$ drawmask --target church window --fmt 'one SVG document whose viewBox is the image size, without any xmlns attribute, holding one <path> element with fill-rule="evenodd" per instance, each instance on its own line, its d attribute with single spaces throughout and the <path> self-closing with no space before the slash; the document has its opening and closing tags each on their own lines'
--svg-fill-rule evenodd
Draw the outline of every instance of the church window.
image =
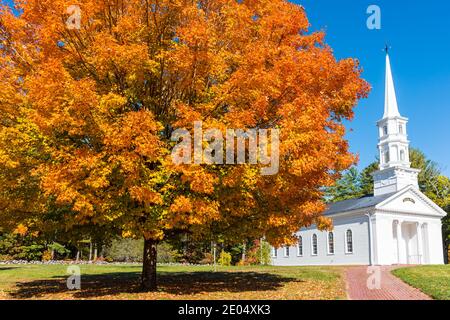
<svg viewBox="0 0 450 320">
<path fill-rule="evenodd" d="M 400 124 L 399 127 L 399 133 L 402 134 L 404 133 L 403 129 L 403 125 Z"/>
<path fill-rule="evenodd" d="M 328 254 L 334 254 L 334 236 L 333 232 L 329 232 L 328 235 Z"/>
<path fill-rule="evenodd" d="M 353 253 L 353 239 L 352 232 L 349 228 L 346 232 L 346 253 Z"/>
<path fill-rule="evenodd" d="M 273 247 L 272 257 L 273 255 L 273 257 L 277 257 L 277 248 Z"/>
<path fill-rule="evenodd" d="M 384 163 L 389 163 L 390 161 L 390 156 L 389 151 L 385 151 L 384 154 Z"/>
<path fill-rule="evenodd" d="M 290 252 L 289 249 L 290 249 L 289 246 L 285 246 L 284 249 L 284 253 L 285 257 L 289 257 Z"/>
<path fill-rule="evenodd" d="M 405 152 L 406 151 L 402 150 L 400 152 L 400 159 L 401 161 L 405 161 Z"/>
<path fill-rule="evenodd" d="M 303 256 L 303 245 L 302 236 L 299 236 L 297 246 L 297 256 Z"/>
<path fill-rule="evenodd" d="M 385 136 L 386 135 L 388 134 L 388 128 L 386 124 L 383 128 L 383 132 Z"/>
<path fill-rule="evenodd" d="M 317 255 L 318 253 L 317 239 L 317 235 L 315 234 L 313 234 L 312 239 L 312 255 Z"/>
</svg>

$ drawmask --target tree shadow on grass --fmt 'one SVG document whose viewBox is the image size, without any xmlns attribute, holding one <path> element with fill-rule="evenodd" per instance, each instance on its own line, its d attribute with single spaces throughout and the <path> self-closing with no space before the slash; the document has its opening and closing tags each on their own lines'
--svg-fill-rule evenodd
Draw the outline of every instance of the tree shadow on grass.
<svg viewBox="0 0 450 320">
<path fill-rule="evenodd" d="M 238 293 L 248 291 L 270 291 L 279 289 L 289 282 L 300 282 L 303 280 L 284 277 L 269 273 L 249 272 L 186 272 L 182 273 L 158 272 L 158 292 L 176 295 L 188 295 L 201 293 L 224 292 Z M 120 273 L 108 273 L 97 275 L 81 275 L 81 290 L 75 291 L 69 291 L 66 283 L 67 277 L 58 276 L 48 280 L 36 280 L 28 282 L 18 283 L 16 286 L 17 290 L 9 294 L 16 299 L 38 298 L 50 294 L 54 294 L 57 299 L 59 294 L 70 294 L 75 298 L 86 299 L 105 296 L 111 296 L 118 295 L 122 293 L 139 293 L 139 287 L 140 273 L 136 272 L 122 272 Z"/>
<path fill-rule="evenodd" d="M 4 271 L 16 269 L 20 268 L 18 267 L 0 267 L 0 271 Z"/>
</svg>

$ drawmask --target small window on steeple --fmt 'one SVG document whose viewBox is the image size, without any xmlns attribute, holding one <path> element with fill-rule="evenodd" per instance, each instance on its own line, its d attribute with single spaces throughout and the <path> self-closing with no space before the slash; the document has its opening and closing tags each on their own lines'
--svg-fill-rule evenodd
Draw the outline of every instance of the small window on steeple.
<svg viewBox="0 0 450 320">
<path fill-rule="evenodd" d="M 388 129 L 387 125 L 383 127 L 383 131 L 384 135 L 387 135 L 388 133 Z"/>
<path fill-rule="evenodd" d="M 403 129 L 403 125 L 399 125 L 399 133 L 402 134 L 404 133 Z"/>
<path fill-rule="evenodd" d="M 401 161 L 405 161 L 405 152 L 406 151 L 402 150 L 400 152 L 400 159 Z"/>
<path fill-rule="evenodd" d="M 386 151 L 384 154 L 384 163 L 389 163 L 390 161 L 390 156 L 389 151 Z"/>
</svg>

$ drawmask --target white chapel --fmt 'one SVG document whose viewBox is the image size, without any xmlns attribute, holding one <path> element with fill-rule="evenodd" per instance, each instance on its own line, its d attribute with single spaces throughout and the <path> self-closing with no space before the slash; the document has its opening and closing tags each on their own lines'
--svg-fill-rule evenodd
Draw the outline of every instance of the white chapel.
<svg viewBox="0 0 450 320">
<path fill-rule="evenodd" d="M 298 243 L 292 247 L 273 248 L 272 259 L 273 264 L 282 266 L 295 265 L 347 265 L 351 264 L 366 265 L 417 264 L 444 264 L 444 258 L 441 219 L 447 214 L 418 189 L 418 170 L 410 168 L 409 155 L 409 143 L 407 135 L 407 125 L 408 119 L 400 115 L 398 107 L 389 56 L 387 52 L 386 60 L 385 101 L 383 118 L 377 122 L 379 133 L 378 145 L 380 162 L 380 170 L 374 173 L 374 194 L 357 199 L 346 200 L 330 204 L 324 215 L 333 220 L 334 228 L 331 232 L 320 231 L 314 226 L 297 231 Z"/>
</svg>

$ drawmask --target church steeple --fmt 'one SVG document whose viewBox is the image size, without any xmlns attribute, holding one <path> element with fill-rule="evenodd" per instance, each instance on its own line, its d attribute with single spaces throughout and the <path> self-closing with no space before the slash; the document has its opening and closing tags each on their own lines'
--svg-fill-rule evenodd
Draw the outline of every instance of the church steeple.
<svg viewBox="0 0 450 320">
<path fill-rule="evenodd" d="M 399 112 L 398 107 L 393 79 L 388 51 L 386 48 L 386 69 L 385 92 L 385 99 L 384 114 L 382 119 L 377 124 L 379 128 L 379 143 L 378 147 L 380 152 L 380 168 L 383 169 L 390 167 L 400 166 L 409 168 L 410 164 L 409 159 L 409 143 L 406 132 L 406 127 L 408 119 L 401 116 Z"/>
<path fill-rule="evenodd" d="M 417 177 L 419 170 L 410 168 L 409 153 L 409 142 L 407 137 L 406 128 L 408 119 L 400 115 L 398 107 L 388 49 L 386 46 L 386 67 L 385 90 L 385 102 L 383 118 L 376 123 L 379 129 L 379 141 L 378 145 L 380 164 L 380 171 L 374 172 L 374 195 L 379 195 L 397 191 L 409 185 L 418 186 Z"/>
<path fill-rule="evenodd" d="M 388 51 L 386 48 L 386 65 L 385 88 L 385 101 L 384 114 L 383 118 L 401 116 L 398 110 L 398 106 L 396 96 L 394 83 L 392 73 Z"/>
</svg>

